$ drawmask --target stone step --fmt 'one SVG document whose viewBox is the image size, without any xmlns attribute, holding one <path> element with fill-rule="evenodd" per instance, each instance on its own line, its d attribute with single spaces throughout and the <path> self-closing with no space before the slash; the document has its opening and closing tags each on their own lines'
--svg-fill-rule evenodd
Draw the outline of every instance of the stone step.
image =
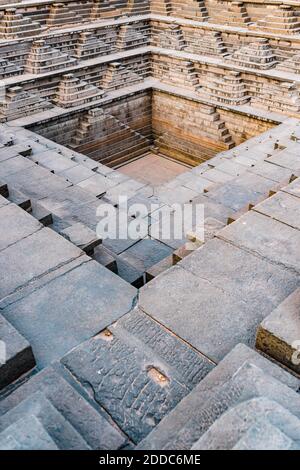
<svg viewBox="0 0 300 470">
<path fill-rule="evenodd" d="M 50 367 L 32 377 L 16 389 L 7 397 L 2 400 L 0 406 L 0 429 L 3 430 L 27 412 L 37 414 L 44 423 L 44 426 L 55 441 L 59 448 L 89 448 L 97 450 L 109 450 L 122 448 L 127 440 L 117 427 L 110 423 L 110 419 L 103 409 L 93 406 L 69 383 L 63 377 L 60 371 Z"/>
<path fill-rule="evenodd" d="M 249 443 L 253 449 L 260 450 L 265 450 L 268 448 L 273 450 L 290 449 L 300 449 L 300 421 L 297 417 L 275 401 L 264 397 L 260 397 L 251 399 L 235 406 L 218 418 L 213 424 L 199 440 L 192 446 L 192 450 L 229 450 L 239 448 L 249 449 Z"/>
<path fill-rule="evenodd" d="M 262 397 L 274 400 L 299 419 L 299 409 L 297 404 L 300 399 L 296 392 L 299 386 L 299 380 L 254 351 L 240 343 L 195 387 L 193 391 L 178 404 L 169 414 L 139 445 L 137 449 L 151 450 L 164 449 L 190 449 L 217 419 L 233 407 L 252 399 Z"/>
</svg>

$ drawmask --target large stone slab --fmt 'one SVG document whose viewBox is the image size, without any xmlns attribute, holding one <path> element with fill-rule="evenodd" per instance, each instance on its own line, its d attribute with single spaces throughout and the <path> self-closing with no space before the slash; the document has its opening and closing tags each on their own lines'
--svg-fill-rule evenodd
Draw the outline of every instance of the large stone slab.
<svg viewBox="0 0 300 470">
<path fill-rule="evenodd" d="M 58 411 L 84 439 L 92 449 L 98 449 L 109 450 L 121 448 L 126 444 L 126 438 L 118 429 L 110 423 L 107 414 L 101 409 L 96 409 L 88 403 L 80 393 L 63 378 L 59 371 L 54 370 L 54 368 L 49 367 L 36 375 L 15 390 L 0 402 L 0 414 L 4 420 L 8 413 L 27 399 L 31 400 L 35 396 L 37 392 L 41 392 Z"/>
<path fill-rule="evenodd" d="M 295 272 L 300 273 L 300 235 L 299 231 L 259 213 L 254 211 L 250 211 L 236 222 L 229 225 L 218 233 L 218 237 L 229 241 L 237 246 L 239 246 L 284 267 L 286 267 Z"/>
<path fill-rule="evenodd" d="M 31 369 L 35 366 L 35 361 L 31 347 L 27 340 L 17 332 L 15 328 L 0 314 L 0 390 L 18 378 L 23 374 Z"/>
<path fill-rule="evenodd" d="M 31 281 L 37 279 L 43 275 L 55 269 L 55 268 L 81 256 L 84 253 L 78 248 L 48 228 L 44 228 L 22 239 L 0 252 L 0 264 L 2 268 L 0 275 L 0 299 L 5 297 L 20 289 Z M 37 223 L 38 227 L 41 224 Z"/>
<path fill-rule="evenodd" d="M 300 230 L 300 200 L 296 197 L 286 193 L 280 191 L 273 196 L 267 199 L 261 203 L 255 206 L 255 211 L 259 212 L 272 218 L 288 225 L 292 227 Z"/>
<path fill-rule="evenodd" d="M 274 359 L 300 374 L 300 289 L 298 288 L 279 305 L 260 325 L 257 334 L 256 347 Z"/>
<path fill-rule="evenodd" d="M 206 399 L 215 388 L 227 382 L 232 377 L 236 370 L 246 362 L 254 364 L 266 373 L 290 387 L 294 390 L 298 390 L 300 383 L 298 379 L 256 352 L 243 344 L 239 344 L 199 383 L 187 397 L 183 399 L 169 415 L 162 420 L 158 425 L 141 443 L 139 447 L 143 449 L 167 449 L 190 448 L 197 439 L 194 431 L 198 421 L 198 412 L 202 407 Z"/>
<path fill-rule="evenodd" d="M 14 204 L 8 204 L 0 208 L 0 250 L 2 250 L 22 239 L 25 238 L 41 229 L 42 225 L 38 221 L 23 210 Z"/>
<path fill-rule="evenodd" d="M 136 293 L 135 289 L 117 276 L 94 261 L 89 261 L 62 275 L 52 280 L 40 288 L 19 301 L 12 304 L 3 310 L 3 315 L 29 340 L 39 366 L 44 366 L 59 358 L 83 341 L 89 338 L 126 313 L 132 308 Z"/>
<path fill-rule="evenodd" d="M 96 401 L 107 410 L 110 415 L 124 431 L 134 442 L 138 442 L 149 433 L 158 422 L 201 380 L 213 367 L 212 363 L 170 333 L 139 310 L 133 310 L 94 338 L 88 341 L 69 353 L 62 361 L 79 382 L 84 386 L 88 385 L 87 390 Z"/>
<path fill-rule="evenodd" d="M 245 332 L 258 325 L 260 321 L 264 318 L 300 284 L 299 276 L 254 255 L 225 241 L 216 238 L 207 242 L 204 246 L 193 252 L 190 255 L 180 262 L 180 266 L 191 272 L 196 276 L 204 279 L 231 295 L 244 302 L 248 305 L 248 311 L 247 315 L 243 320 Z M 224 328 L 231 328 L 231 317 L 230 315 Z"/>
</svg>

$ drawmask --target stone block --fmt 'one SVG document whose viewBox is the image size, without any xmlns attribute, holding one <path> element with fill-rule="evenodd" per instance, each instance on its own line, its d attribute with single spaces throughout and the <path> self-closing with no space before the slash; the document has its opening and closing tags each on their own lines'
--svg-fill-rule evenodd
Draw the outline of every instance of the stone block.
<svg viewBox="0 0 300 470">
<path fill-rule="evenodd" d="M 65 357 L 62 362 L 82 385 L 89 383 L 93 392 L 91 396 L 102 406 L 106 409 L 119 426 L 134 442 L 138 442 L 150 432 L 153 427 L 212 369 L 213 364 L 151 319 L 146 315 L 138 310 L 133 310 L 94 338 L 81 345 Z M 88 386 L 87 391 L 91 391 Z"/>
<path fill-rule="evenodd" d="M 256 347 L 272 358 L 283 364 L 295 372 L 300 373 L 299 347 L 300 343 L 300 289 L 298 288 L 290 295 L 267 317 L 264 320 L 259 327 L 256 340 Z"/>
<path fill-rule="evenodd" d="M 0 366 L 0 389 L 8 385 L 35 366 L 35 361 L 31 347 L 27 340 L 17 332 L 17 330 L 0 314 L 0 345 L 1 349 Z"/>
<path fill-rule="evenodd" d="M 136 290 L 117 276 L 94 261 L 89 261 L 57 277 L 22 299 L 8 306 L 3 311 L 3 315 L 30 341 L 38 366 L 45 366 L 63 355 L 83 341 L 89 338 L 130 310 L 136 294 Z"/>
</svg>

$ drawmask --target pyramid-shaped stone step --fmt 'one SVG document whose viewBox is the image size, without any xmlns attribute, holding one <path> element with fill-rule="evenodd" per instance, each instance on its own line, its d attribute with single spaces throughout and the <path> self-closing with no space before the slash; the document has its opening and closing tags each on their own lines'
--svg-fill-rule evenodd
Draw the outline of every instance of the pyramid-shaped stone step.
<svg viewBox="0 0 300 470">
<path fill-rule="evenodd" d="M 217 419 L 204 435 L 193 445 L 192 450 L 231 450 L 237 447 L 244 447 L 247 443 L 252 442 L 252 448 L 256 450 L 264 450 L 267 448 L 274 450 L 289 449 L 299 449 L 300 443 L 300 419 L 275 401 L 264 397 L 253 398 L 234 407 Z"/>
<path fill-rule="evenodd" d="M 208 21 L 208 13 L 204 1 L 200 0 L 174 0 L 172 3 L 172 7 L 174 11 L 175 16 L 177 15 L 185 18 L 192 19 L 199 21 Z"/>
<path fill-rule="evenodd" d="M 121 448 L 125 445 L 127 440 L 121 432 L 107 420 L 107 416 L 103 410 L 96 410 L 80 393 L 75 383 L 75 388 L 65 380 L 59 370 L 49 367 L 33 376 L 0 402 L 0 430 L 4 431 L 7 427 L 15 422 L 17 418 L 29 412 L 36 415 L 59 448 L 67 449 L 72 448 L 89 448 L 97 450 L 102 449 L 112 450 Z"/>
<path fill-rule="evenodd" d="M 151 13 L 155 14 L 164 15 L 171 15 L 173 10 L 172 9 L 172 2 L 167 0 L 150 0 L 150 9 Z"/>
<path fill-rule="evenodd" d="M 91 20 L 93 20 L 104 17 L 106 18 L 122 16 L 123 12 L 127 6 L 127 0 L 95 0 L 91 12 Z"/>
<path fill-rule="evenodd" d="M 238 405 L 252 399 L 262 397 L 275 401 L 299 419 L 299 411 L 296 404 L 299 400 L 299 396 L 296 392 L 299 386 L 299 380 L 278 366 L 245 345 L 239 344 L 200 382 L 188 396 L 184 398 L 154 430 L 139 444 L 138 449 L 176 449 L 180 448 L 189 449 L 205 434 L 214 423 L 218 419 L 229 410 Z"/>
<path fill-rule="evenodd" d="M 119 62 L 111 62 L 108 66 L 104 74 L 101 84 L 101 88 L 108 90 L 115 90 L 127 85 L 127 86 L 131 86 L 140 82 L 144 79 L 131 69 L 123 65 Z"/>
<path fill-rule="evenodd" d="M 300 54 L 297 54 L 279 63 L 276 68 L 278 70 L 291 73 L 300 74 Z"/>
<path fill-rule="evenodd" d="M 150 8 L 149 1 L 147 0 L 127 0 L 127 5 L 124 10 L 124 13 L 132 16 L 135 15 L 145 15 L 150 12 Z"/>
<path fill-rule="evenodd" d="M 281 82 L 277 85 L 273 85 L 268 83 L 263 83 L 261 88 L 258 94 L 254 93 L 254 95 L 251 99 L 251 103 L 256 107 L 263 109 L 267 109 L 273 111 L 284 113 L 290 113 L 297 114 L 300 110 L 300 98 L 299 91 L 298 87 L 296 83 L 286 82 Z"/>
<path fill-rule="evenodd" d="M 22 74 L 23 72 L 23 68 L 17 65 L 13 62 L 11 62 L 5 58 L 0 58 L 0 78 L 3 79 L 13 76 Z"/>
<path fill-rule="evenodd" d="M 62 52 L 58 49 L 54 48 L 49 45 L 43 40 L 33 41 L 32 47 L 27 59 L 25 67 L 25 72 L 35 74 L 49 73 L 49 72 L 70 67 L 71 67 L 77 64 L 77 60 L 73 57 L 69 57 L 67 53 Z"/>
<path fill-rule="evenodd" d="M 298 34 L 300 30 L 300 20 L 293 7 L 289 5 L 282 4 L 276 8 L 273 12 L 261 19 L 255 24 L 250 26 L 250 28 L 255 29 L 259 29 L 267 32 L 286 35 L 289 34 Z"/>
<path fill-rule="evenodd" d="M 79 59 L 89 59 L 103 55 L 108 54 L 112 52 L 110 43 L 105 35 L 103 35 L 103 39 L 94 33 L 90 31 L 82 31 L 79 35 L 78 41 L 75 48 L 74 56 Z"/>
<path fill-rule="evenodd" d="M 157 37 L 155 42 L 154 40 L 154 45 L 157 45 L 159 47 L 167 48 L 175 50 L 183 50 L 186 45 L 181 27 L 177 23 L 172 23 L 167 26 L 169 27 L 156 31 Z M 155 36 L 155 31 L 154 34 Z"/>
<path fill-rule="evenodd" d="M 185 343 L 178 339 L 138 309 L 135 309 L 91 340 L 83 344 L 63 358 L 62 362 L 76 379 L 84 386 L 89 382 L 96 391 L 92 398 L 106 409 L 119 426 L 134 442 L 138 442 L 149 433 L 166 414 L 191 390 L 200 382 L 213 367 L 211 363 Z M 126 401 L 122 400 L 122 396 L 126 396 Z M 147 413 L 143 413 L 142 409 L 147 409 Z"/>
<path fill-rule="evenodd" d="M 40 23 L 33 21 L 29 18 L 25 17 L 14 8 L 10 8 L 5 10 L 3 15 L 0 20 L 0 38 L 5 39 L 11 39 L 23 37 L 29 37 L 34 36 L 39 34 L 44 30 L 41 27 Z"/>
<path fill-rule="evenodd" d="M 69 24 L 80 22 L 81 20 L 76 11 L 70 9 L 67 4 L 61 3 L 53 3 L 50 7 L 49 15 L 46 23 L 47 27 L 51 28 L 56 27 L 62 27 Z"/>
<path fill-rule="evenodd" d="M 141 25 L 139 22 L 134 24 L 130 24 L 122 25 L 120 28 L 116 45 L 116 49 L 122 50 L 134 48 L 141 47 L 148 45 L 150 40 L 150 30 L 147 24 L 145 23 Z"/>
<path fill-rule="evenodd" d="M 300 322 L 299 314 L 300 304 L 300 289 L 297 289 L 288 297 L 261 323 L 257 333 L 256 344 L 257 348 L 280 363 L 299 374 L 300 374 L 299 346 Z"/>
<path fill-rule="evenodd" d="M 104 92 L 95 86 L 91 85 L 86 82 L 82 81 L 78 78 L 71 74 L 67 74 L 63 76 L 62 80 L 59 84 L 58 91 L 53 101 L 59 106 L 66 108 L 82 105 L 99 99 L 102 97 Z"/>
<path fill-rule="evenodd" d="M 225 10 L 223 1 L 218 2 L 216 6 L 217 8 L 214 14 L 213 18 L 210 22 L 224 24 L 232 26 L 243 26 L 248 25 L 251 21 L 246 9 L 244 2 L 240 1 L 233 1 L 226 6 Z"/>
<path fill-rule="evenodd" d="M 239 72 L 230 71 L 224 75 L 219 77 L 214 75 L 208 80 L 201 90 L 202 94 L 210 100 L 226 104 L 235 105 L 242 105 L 246 103 L 250 100 L 244 83 Z"/>
<path fill-rule="evenodd" d="M 73 427 L 68 421 L 56 408 L 51 402 L 42 392 L 38 391 L 24 400 L 4 415 L 0 417 L 0 443 L 1 441 L 1 436 L 11 436 L 16 439 L 19 444 L 26 449 L 30 449 L 31 444 L 33 449 L 40 445 L 42 446 L 46 439 L 45 448 L 47 448 L 48 442 L 47 437 L 51 439 L 50 444 L 54 445 L 61 449 L 70 450 L 88 450 L 89 446 L 81 435 Z M 27 429 L 26 424 L 31 424 L 35 420 L 35 425 L 31 428 Z M 42 434 L 37 433 L 42 427 Z M 42 441 L 39 445 L 40 439 Z"/>
<path fill-rule="evenodd" d="M 234 52 L 228 59 L 233 63 L 240 66 L 251 68 L 256 68 L 264 70 L 274 67 L 277 64 L 276 57 L 271 48 L 267 39 L 260 39 L 255 42 L 251 43 L 248 45 L 242 47 Z"/>
<path fill-rule="evenodd" d="M 5 100 L 0 106 L 0 115 L 1 119 L 9 121 L 22 117 L 44 111 L 51 108 L 53 105 L 49 102 L 43 99 L 38 95 L 24 90 L 19 86 L 14 86 L 16 87 L 9 88 L 6 93 Z"/>
<path fill-rule="evenodd" d="M 227 56 L 228 52 L 222 37 L 221 33 L 217 31 L 204 31 L 200 38 L 193 34 L 189 34 L 187 30 L 185 30 L 184 35 L 185 40 L 187 45 L 186 50 L 190 52 L 199 54 L 203 55 L 216 56 Z"/>
</svg>

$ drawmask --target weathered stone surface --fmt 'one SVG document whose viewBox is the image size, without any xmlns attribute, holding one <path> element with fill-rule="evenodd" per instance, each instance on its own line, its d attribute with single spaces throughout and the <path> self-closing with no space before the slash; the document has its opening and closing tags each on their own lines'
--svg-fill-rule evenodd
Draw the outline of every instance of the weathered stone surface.
<svg viewBox="0 0 300 470">
<path fill-rule="evenodd" d="M 270 198 L 269 198 L 256 206 L 255 211 L 259 212 L 272 218 L 288 225 L 299 230 L 300 230 L 300 206 L 298 198 L 280 191 Z"/>
<path fill-rule="evenodd" d="M 224 414 L 217 420 L 213 424 L 203 436 L 193 445 L 192 450 L 226 450 L 234 449 L 237 446 L 246 448 L 251 445 L 251 441 L 256 441 L 255 448 L 258 450 L 274 449 L 299 447 L 300 443 L 300 420 L 286 409 L 276 402 L 264 397 L 255 398 L 237 405 Z"/>
<path fill-rule="evenodd" d="M 272 358 L 285 365 L 296 372 L 300 372 L 299 356 L 300 332 L 300 289 L 298 288 L 289 296 L 267 317 L 264 320 L 259 327 L 257 334 L 256 343 L 257 348 L 261 350 Z"/>
<path fill-rule="evenodd" d="M 8 247 L 40 230 L 42 226 L 39 222 L 14 204 L 4 204 L 0 209 L 0 231 L 1 235 L 0 242 L 0 251 Z"/>
<path fill-rule="evenodd" d="M 89 384 L 87 391 L 92 390 L 92 396 L 99 404 L 105 408 L 121 428 L 134 442 L 138 442 L 149 433 L 158 422 L 210 371 L 213 366 L 209 361 L 177 338 L 169 333 L 146 315 L 138 310 L 133 311 L 102 332 L 67 355 L 62 362 L 82 385 Z"/>
<path fill-rule="evenodd" d="M 0 345 L 1 349 L 0 366 L 0 389 L 1 389 L 15 380 L 35 366 L 35 361 L 31 347 L 27 340 L 17 332 L 15 328 L 0 314 Z"/>
<path fill-rule="evenodd" d="M 254 364 L 266 373 L 297 391 L 299 386 L 299 380 L 288 373 L 253 350 L 247 347 L 243 344 L 239 344 L 201 381 L 187 397 L 183 399 L 177 407 L 143 440 L 139 446 L 142 449 L 167 449 L 190 448 L 197 439 L 195 432 L 199 418 L 199 411 L 203 406 L 207 398 L 215 389 L 228 381 L 232 377 L 236 370 L 246 362 Z"/>
<path fill-rule="evenodd" d="M 130 310 L 135 297 L 136 292 L 134 288 L 126 283 L 111 272 L 94 261 L 89 261 L 54 279 L 29 295 L 4 309 L 3 314 L 31 343 L 38 365 L 44 366 L 59 358 L 81 342 L 94 335 Z"/>
<path fill-rule="evenodd" d="M 103 410 L 94 408 L 79 392 L 64 379 L 60 373 L 50 366 L 43 371 L 34 376 L 28 381 L 14 391 L 7 397 L 0 402 L 0 423 L 10 424 L 6 420 L 9 412 L 18 413 L 18 406 L 24 407 L 24 400 L 29 400 L 33 407 L 35 406 L 35 400 L 31 397 L 35 397 L 37 393 L 42 393 L 46 398 L 56 409 L 84 439 L 90 448 L 95 449 L 111 450 L 121 448 L 126 442 L 125 436 L 115 427 L 109 422 L 108 417 Z M 55 432 L 60 433 L 59 427 Z"/>
<path fill-rule="evenodd" d="M 68 449 L 72 450 L 79 449 L 84 450 L 89 448 L 84 438 L 73 427 L 53 405 L 45 396 L 42 392 L 38 391 L 20 403 L 8 412 L 0 417 L 0 429 L 3 433 L 5 429 L 9 436 L 11 425 L 20 423 L 19 436 L 25 438 L 28 431 L 29 433 L 33 432 L 32 438 L 34 439 L 34 429 L 30 428 L 27 430 L 21 426 L 20 420 L 24 420 L 29 417 L 35 417 L 54 442 L 60 449 Z M 30 448 L 30 442 L 27 443 L 27 448 Z"/>
<path fill-rule="evenodd" d="M 256 212 L 250 211 L 236 222 L 223 229 L 217 236 L 256 254 L 273 262 L 298 273 L 300 272 L 300 253 L 299 249 L 300 239 L 300 235 L 299 231 Z"/>
<path fill-rule="evenodd" d="M 43 228 L 35 233 L 22 239 L 0 252 L 0 262 L 3 270 L 0 275 L 0 299 L 6 297 L 30 282 L 37 279 L 56 268 L 82 256 L 83 252 L 50 229 Z M 37 226 L 41 225 L 36 221 Z"/>
<path fill-rule="evenodd" d="M 28 414 L 28 415 L 9 426 L 0 434 L 0 450 L 58 450 L 57 446 L 37 418 L 33 415 Z"/>
</svg>

